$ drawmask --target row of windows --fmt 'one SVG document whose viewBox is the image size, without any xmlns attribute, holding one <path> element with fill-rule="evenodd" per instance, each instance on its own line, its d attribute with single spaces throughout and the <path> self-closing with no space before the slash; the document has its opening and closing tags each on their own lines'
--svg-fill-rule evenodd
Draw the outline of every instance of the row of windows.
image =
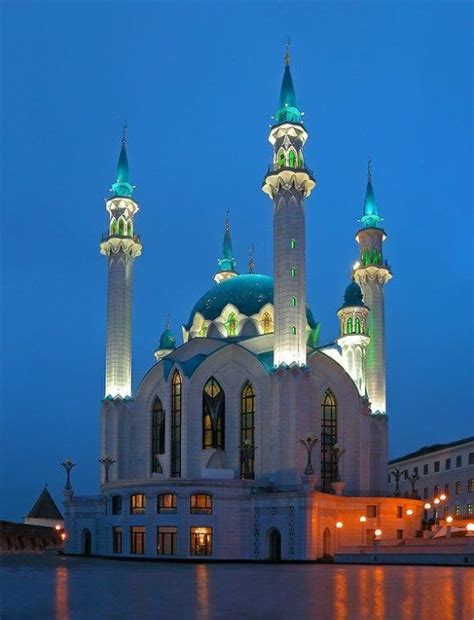
<svg viewBox="0 0 474 620">
<path fill-rule="evenodd" d="M 381 265 L 383 261 L 382 254 L 378 249 L 374 248 L 372 251 L 369 249 L 365 249 L 361 254 L 360 258 L 362 265 L 366 266 L 371 265 Z"/>
<path fill-rule="evenodd" d="M 235 337 L 238 333 L 239 321 L 235 314 L 236 313 L 230 313 L 226 320 L 224 324 L 228 337 Z M 269 312 L 265 312 L 262 317 L 261 323 L 263 334 L 273 333 L 274 330 L 272 317 Z M 208 329 L 204 321 L 200 330 L 200 336 L 205 338 Z"/>
<path fill-rule="evenodd" d="M 359 334 L 363 333 L 364 324 L 358 316 L 354 319 L 350 316 L 341 326 L 342 331 L 342 335 L 351 334 L 356 333 L 354 334 Z"/>
<path fill-rule="evenodd" d="M 444 462 L 444 470 L 451 470 L 453 462 L 452 457 L 447 457 Z M 459 468 L 463 466 L 463 455 L 461 454 L 456 456 L 455 463 L 455 467 Z M 438 473 L 441 469 L 441 461 L 435 461 L 433 464 L 433 473 Z M 468 464 L 473 466 L 474 462 L 474 452 L 468 453 Z M 422 475 L 429 475 L 429 464 L 424 464 L 422 470 Z M 413 475 L 420 475 L 420 468 L 416 465 L 413 469 Z M 408 468 L 404 473 L 404 478 L 407 479 L 409 474 Z"/>
<path fill-rule="evenodd" d="M 450 487 L 449 483 L 445 483 L 443 491 L 441 491 L 441 485 L 434 485 L 433 490 L 433 497 L 436 497 L 440 495 L 440 493 L 444 492 L 445 495 L 449 495 L 450 491 Z M 462 481 L 455 481 L 455 494 L 458 495 L 462 494 Z M 468 480 L 467 485 L 467 492 L 471 493 L 474 492 L 474 478 Z M 429 487 L 425 487 L 423 490 L 423 498 L 428 500 L 429 496 Z"/>
<path fill-rule="evenodd" d="M 212 496 L 208 494 L 194 494 L 190 496 L 190 514 L 212 514 L 213 503 Z M 177 509 L 178 499 L 176 495 L 171 493 L 164 493 L 157 496 L 157 513 L 176 513 Z M 143 514 L 146 512 L 147 498 L 146 494 L 133 494 L 130 498 L 130 514 Z M 118 495 L 112 496 L 112 514 L 117 515 L 122 513 L 122 497 Z"/>
<path fill-rule="evenodd" d="M 130 220 L 126 224 L 124 217 L 119 217 L 118 221 L 114 218 L 111 219 L 110 224 L 110 232 L 111 236 L 132 236 L 132 221 Z"/>
<path fill-rule="evenodd" d="M 297 152 L 295 148 L 290 148 L 287 153 L 282 147 L 278 152 L 277 159 L 278 167 L 281 168 L 285 167 L 298 168 L 303 168 L 303 158 L 301 150 Z"/>
<path fill-rule="evenodd" d="M 192 556 L 212 556 L 212 527 L 198 527 L 191 527 L 189 531 L 190 535 L 189 552 Z M 164 555 L 171 556 L 176 555 L 177 549 L 177 528 L 174 526 L 157 526 L 156 551 L 157 555 Z M 146 532 L 146 528 L 141 526 L 132 526 L 129 528 L 130 538 L 130 554 L 145 554 Z M 114 527 L 112 532 L 113 536 L 113 552 L 117 554 L 122 553 L 123 547 L 123 532 L 122 527 Z"/>
<path fill-rule="evenodd" d="M 438 508 L 433 508 L 432 513 L 434 518 L 437 519 L 441 517 L 441 515 L 445 518 L 450 515 L 453 515 L 458 517 L 463 516 L 470 516 L 474 515 L 474 503 L 467 503 L 466 508 L 464 513 L 461 504 L 456 504 L 452 510 L 450 506 L 444 506 L 442 511 Z M 425 509 L 425 518 L 428 518 L 429 511 Z"/>
</svg>

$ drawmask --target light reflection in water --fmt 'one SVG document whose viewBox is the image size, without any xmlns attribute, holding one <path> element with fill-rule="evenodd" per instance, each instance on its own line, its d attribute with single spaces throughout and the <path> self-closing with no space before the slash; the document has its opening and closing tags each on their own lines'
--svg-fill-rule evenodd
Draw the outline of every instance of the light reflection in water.
<svg viewBox="0 0 474 620">
<path fill-rule="evenodd" d="M 417 589 L 416 582 L 416 568 L 412 567 L 405 567 L 403 574 L 403 592 L 401 598 L 401 609 L 404 620 L 415 620 L 414 609 L 414 597 Z"/>
<path fill-rule="evenodd" d="M 358 587 L 359 595 L 359 608 L 360 616 L 361 620 L 369 619 L 369 598 L 370 594 L 368 585 L 369 571 L 368 567 L 362 566 L 359 569 Z"/>
<path fill-rule="evenodd" d="M 69 608 L 68 585 L 68 569 L 64 566 L 60 566 L 55 569 L 55 613 L 57 620 L 69 620 Z"/>
<path fill-rule="evenodd" d="M 334 577 L 335 585 L 334 589 L 335 601 L 335 619 L 340 620 L 346 620 L 348 612 L 347 605 L 347 569 L 343 568 L 338 570 Z"/>
<path fill-rule="evenodd" d="M 373 620 L 385 620 L 385 600 L 384 583 L 385 573 L 384 568 L 380 567 L 374 567 L 374 581 L 373 604 L 374 605 L 373 612 Z"/>
<path fill-rule="evenodd" d="M 210 618 L 209 588 L 209 576 L 207 564 L 201 564 L 197 566 L 197 595 L 198 617 L 204 619 Z"/>
</svg>

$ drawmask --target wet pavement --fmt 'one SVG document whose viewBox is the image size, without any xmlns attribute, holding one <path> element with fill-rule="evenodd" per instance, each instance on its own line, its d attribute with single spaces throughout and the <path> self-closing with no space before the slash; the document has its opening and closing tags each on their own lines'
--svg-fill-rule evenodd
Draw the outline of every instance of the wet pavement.
<svg viewBox="0 0 474 620">
<path fill-rule="evenodd" d="M 259 619 L 416 620 L 471 620 L 474 616 L 473 588 L 474 569 L 453 567 L 323 565 L 309 564 L 198 564 L 139 562 L 43 555 L 0 557 L 1 620 L 32 618 L 36 620 L 156 619 L 163 620 Z"/>
</svg>

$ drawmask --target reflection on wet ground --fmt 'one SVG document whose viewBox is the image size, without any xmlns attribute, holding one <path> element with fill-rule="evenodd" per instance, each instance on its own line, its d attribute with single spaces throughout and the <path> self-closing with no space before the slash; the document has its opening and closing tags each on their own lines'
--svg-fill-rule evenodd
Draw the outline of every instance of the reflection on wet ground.
<svg viewBox="0 0 474 620">
<path fill-rule="evenodd" d="M 446 620 L 471 620 L 474 616 L 472 569 L 455 567 L 328 565 L 306 564 L 191 564 L 138 562 L 40 555 L 30 556 L 2 556 L 0 575 L 2 587 L 1 619 L 70 620 L 91 620 L 109 618 L 140 619 L 244 619 L 387 620 L 431 620 L 435 618 Z"/>
</svg>

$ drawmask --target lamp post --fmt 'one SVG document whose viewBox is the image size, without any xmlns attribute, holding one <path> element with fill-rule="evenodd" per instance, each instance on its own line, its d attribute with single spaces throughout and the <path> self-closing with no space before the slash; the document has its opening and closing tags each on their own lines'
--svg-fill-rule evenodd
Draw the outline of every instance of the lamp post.
<svg viewBox="0 0 474 620">
<path fill-rule="evenodd" d="M 474 523 L 470 522 L 471 523 L 467 523 L 466 528 L 466 532 L 467 532 L 466 536 L 471 537 L 473 537 L 474 535 Z"/>
<path fill-rule="evenodd" d="M 307 460 L 306 467 L 303 473 L 307 476 L 310 476 L 314 474 L 312 463 L 312 451 L 318 440 L 317 438 L 313 438 L 309 436 L 305 439 L 300 439 L 299 442 L 305 447 L 307 454 Z"/>
<path fill-rule="evenodd" d="M 440 498 L 436 497 L 433 501 L 434 506 L 435 504 L 434 513 L 435 521 L 435 525 L 439 525 L 439 510 Z"/>
<path fill-rule="evenodd" d="M 116 461 L 110 457 L 106 456 L 98 460 L 98 462 L 102 464 L 104 468 L 104 472 L 105 474 L 104 479 L 104 483 L 110 482 L 109 481 L 109 472 L 111 467 Z"/>
<path fill-rule="evenodd" d="M 451 516 L 447 516 L 446 520 L 447 528 L 446 534 L 446 538 L 450 538 L 451 536 L 451 525 L 453 521 L 453 517 Z"/>
<path fill-rule="evenodd" d="M 382 530 L 380 529 L 376 529 L 374 533 L 374 545 L 375 547 L 379 547 L 380 545 L 380 539 L 382 535 Z"/>
<path fill-rule="evenodd" d="M 411 538 L 411 532 L 412 530 L 411 525 L 412 521 L 411 517 L 413 516 L 414 512 L 412 509 L 407 509 L 406 514 L 408 517 L 408 526 L 409 524 L 408 530 L 409 538 Z"/>
<path fill-rule="evenodd" d="M 336 522 L 337 536 L 337 551 L 341 550 L 340 549 L 340 534 L 341 530 L 343 527 L 343 523 L 342 521 L 338 521 Z"/>
<path fill-rule="evenodd" d="M 363 516 L 360 517 L 359 520 L 361 524 L 361 545 L 364 545 L 365 538 L 364 533 L 364 524 L 366 523 L 367 519 L 367 517 L 363 515 Z"/>
<path fill-rule="evenodd" d="M 68 491 L 72 490 L 72 486 L 70 480 L 70 473 L 72 469 L 75 465 L 70 459 L 65 459 L 65 461 L 59 464 L 65 469 L 66 473 L 66 482 L 64 488 L 64 489 Z"/>
</svg>

